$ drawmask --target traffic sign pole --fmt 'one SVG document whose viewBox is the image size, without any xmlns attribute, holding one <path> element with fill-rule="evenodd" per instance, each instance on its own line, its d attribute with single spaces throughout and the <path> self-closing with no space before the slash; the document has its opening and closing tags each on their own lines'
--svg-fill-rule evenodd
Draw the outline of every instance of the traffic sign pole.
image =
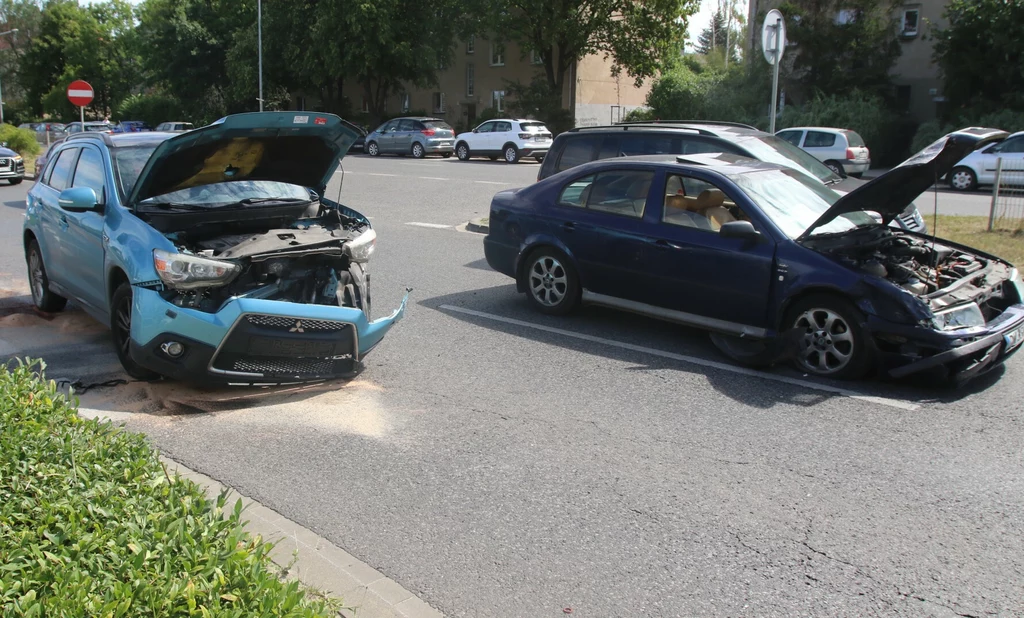
<svg viewBox="0 0 1024 618">
<path fill-rule="evenodd" d="M 780 61 L 777 42 L 776 44 L 775 55 L 775 60 L 773 68 L 772 95 L 770 110 L 770 133 L 774 135 L 775 133 L 778 92 L 779 70 Z M 778 25 L 774 25 L 773 27 L 778 32 Z"/>
<path fill-rule="evenodd" d="M 775 134 L 778 94 L 778 84 L 781 60 L 786 42 L 786 31 L 783 15 L 778 10 L 772 9 L 766 16 L 763 24 L 761 42 L 764 55 L 766 60 L 773 65 L 773 73 L 772 96 L 770 106 L 770 133 Z"/>
</svg>

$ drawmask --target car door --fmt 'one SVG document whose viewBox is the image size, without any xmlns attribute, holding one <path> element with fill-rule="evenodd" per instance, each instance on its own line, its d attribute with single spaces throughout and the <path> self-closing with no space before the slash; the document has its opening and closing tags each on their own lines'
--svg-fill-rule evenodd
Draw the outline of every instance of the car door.
<svg viewBox="0 0 1024 618">
<path fill-rule="evenodd" d="M 484 155 L 489 154 L 487 146 L 488 137 L 496 126 L 496 122 L 492 121 L 487 121 L 478 126 L 476 129 L 467 139 L 469 145 L 470 151 L 476 154 Z"/>
<path fill-rule="evenodd" d="M 723 238 L 718 231 L 724 223 L 739 220 L 751 221 L 757 229 L 760 224 L 739 206 L 750 202 L 735 199 L 740 193 L 731 187 L 721 186 L 693 172 L 683 173 L 668 173 L 653 210 L 655 215 L 646 221 L 647 245 L 655 250 L 645 253 L 643 302 L 709 319 L 723 321 L 738 330 L 743 326 L 769 329 L 767 308 L 774 265 L 775 243 L 765 233 L 758 239 Z"/>
<path fill-rule="evenodd" d="M 985 153 L 991 156 L 986 156 L 983 160 L 987 182 L 994 182 L 995 174 L 999 159 L 1002 159 L 1002 168 L 1000 174 L 1000 185 L 1024 185 L 1024 135 L 1011 137 L 998 144 Z"/>
<path fill-rule="evenodd" d="M 574 178 L 564 185 L 552 210 L 554 234 L 562 240 L 572 253 L 579 272 L 582 287 L 590 292 L 633 300 L 637 299 L 636 278 L 646 240 L 643 227 L 643 217 L 647 209 L 647 202 L 656 171 L 633 168 L 629 169 L 613 169 Z"/>
<path fill-rule="evenodd" d="M 102 239 L 104 231 L 104 218 L 103 209 L 94 211 L 76 212 L 64 210 L 63 214 L 67 222 L 66 241 L 63 246 L 65 253 L 64 263 L 69 270 L 69 286 L 80 300 L 97 308 L 105 308 L 104 245 Z M 104 204 L 107 194 L 105 165 L 99 148 L 91 145 L 84 145 L 78 158 L 70 186 L 92 188 L 100 205 Z"/>
<path fill-rule="evenodd" d="M 820 131 L 808 130 L 804 138 L 803 144 L 802 148 L 820 161 L 837 160 L 845 159 L 845 149 L 837 156 L 836 145 L 837 137 L 835 133 Z"/>
<path fill-rule="evenodd" d="M 488 144 L 487 149 L 492 152 L 501 154 L 505 144 L 511 141 L 516 141 L 512 138 L 511 131 L 511 123 L 504 121 L 497 121 L 494 130 L 488 134 Z"/>
<path fill-rule="evenodd" d="M 417 121 L 410 119 L 403 119 L 398 124 L 393 134 L 392 149 L 397 153 L 406 153 L 410 152 L 413 138 L 413 134 L 416 130 Z"/>
<path fill-rule="evenodd" d="M 400 121 L 392 120 L 383 124 L 377 131 L 376 141 L 380 152 L 394 152 L 394 131 Z"/>
<path fill-rule="evenodd" d="M 77 146 L 59 150 L 39 185 L 36 195 L 40 212 L 40 224 L 42 236 L 38 239 L 43 256 L 48 278 L 54 283 L 70 291 L 71 272 L 66 262 L 68 251 L 67 247 L 69 223 L 65 212 L 59 206 L 58 199 L 60 192 L 70 186 L 71 178 L 80 150 Z"/>
</svg>

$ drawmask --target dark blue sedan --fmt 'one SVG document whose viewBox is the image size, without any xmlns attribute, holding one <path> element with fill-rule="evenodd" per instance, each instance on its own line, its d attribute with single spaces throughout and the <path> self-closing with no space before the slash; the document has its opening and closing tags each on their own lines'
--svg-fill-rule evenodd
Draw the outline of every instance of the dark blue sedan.
<svg viewBox="0 0 1024 618">
<path fill-rule="evenodd" d="M 605 306 L 707 329 L 720 349 L 738 361 L 760 366 L 791 356 L 800 370 L 822 376 L 858 379 L 875 366 L 895 377 L 935 368 L 961 383 L 998 365 L 1024 343 L 1024 285 L 1012 264 L 961 245 L 887 227 L 888 223 L 966 154 L 987 142 L 993 131 L 967 130 L 947 135 L 890 172 L 843 197 L 796 170 L 726 154 L 618 158 L 582 165 L 520 190 L 503 191 L 493 198 L 484 254 L 492 268 L 514 278 L 533 306 L 546 314 L 567 314 L 581 303 Z"/>
</svg>

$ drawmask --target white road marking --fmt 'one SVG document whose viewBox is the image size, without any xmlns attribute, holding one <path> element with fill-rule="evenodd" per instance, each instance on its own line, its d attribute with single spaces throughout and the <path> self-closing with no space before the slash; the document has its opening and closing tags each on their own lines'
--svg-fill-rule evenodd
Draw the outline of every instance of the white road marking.
<svg viewBox="0 0 1024 618">
<path fill-rule="evenodd" d="M 395 174 L 382 173 L 362 172 L 364 174 L 373 176 L 388 177 L 394 177 L 397 175 Z"/>
<path fill-rule="evenodd" d="M 833 386 L 723 363 L 646 347 L 542 325 L 450 305 L 441 305 L 440 309 L 564 336 L 646 354 L 752 377 L 783 383 L 808 389 L 826 392 L 868 402 L 908 411 L 919 410 L 919 405 L 905 401 L 883 397 L 872 396 Z"/>
<path fill-rule="evenodd" d="M 515 183 L 488 181 L 476 180 L 472 182 L 474 182 L 479 184 L 500 185 L 511 185 Z"/>
<path fill-rule="evenodd" d="M 449 229 L 454 227 L 450 225 L 430 223 L 418 222 L 407 222 L 406 225 L 428 228 L 439 229 Z"/>
<path fill-rule="evenodd" d="M 420 176 L 419 179 L 431 180 L 444 181 L 448 181 L 451 180 L 447 178 L 433 177 L 428 177 Z"/>
</svg>

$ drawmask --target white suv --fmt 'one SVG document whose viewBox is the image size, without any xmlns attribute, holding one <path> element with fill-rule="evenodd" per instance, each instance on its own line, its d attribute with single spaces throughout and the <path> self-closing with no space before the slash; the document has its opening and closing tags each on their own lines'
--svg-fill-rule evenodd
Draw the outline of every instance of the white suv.
<svg viewBox="0 0 1024 618">
<path fill-rule="evenodd" d="M 827 127 L 794 127 L 777 132 L 777 136 L 803 149 L 837 173 L 859 177 L 870 168 L 870 152 L 861 136 L 852 130 Z"/>
<path fill-rule="evenodd" d="M 455 151 L 458 158 L 464 162 L 474 156 L 485 156 L 493 160 L 502 157 L 507 163 L 516 163 L 526 157 L 533 157 L 539 162 L 543 160 L 552 143 L 552 134 L 541 121 L 518 119 L 495 119 L 484 122 L 470 132 L 461 133 L 456 138 Z"/>
</svg>

